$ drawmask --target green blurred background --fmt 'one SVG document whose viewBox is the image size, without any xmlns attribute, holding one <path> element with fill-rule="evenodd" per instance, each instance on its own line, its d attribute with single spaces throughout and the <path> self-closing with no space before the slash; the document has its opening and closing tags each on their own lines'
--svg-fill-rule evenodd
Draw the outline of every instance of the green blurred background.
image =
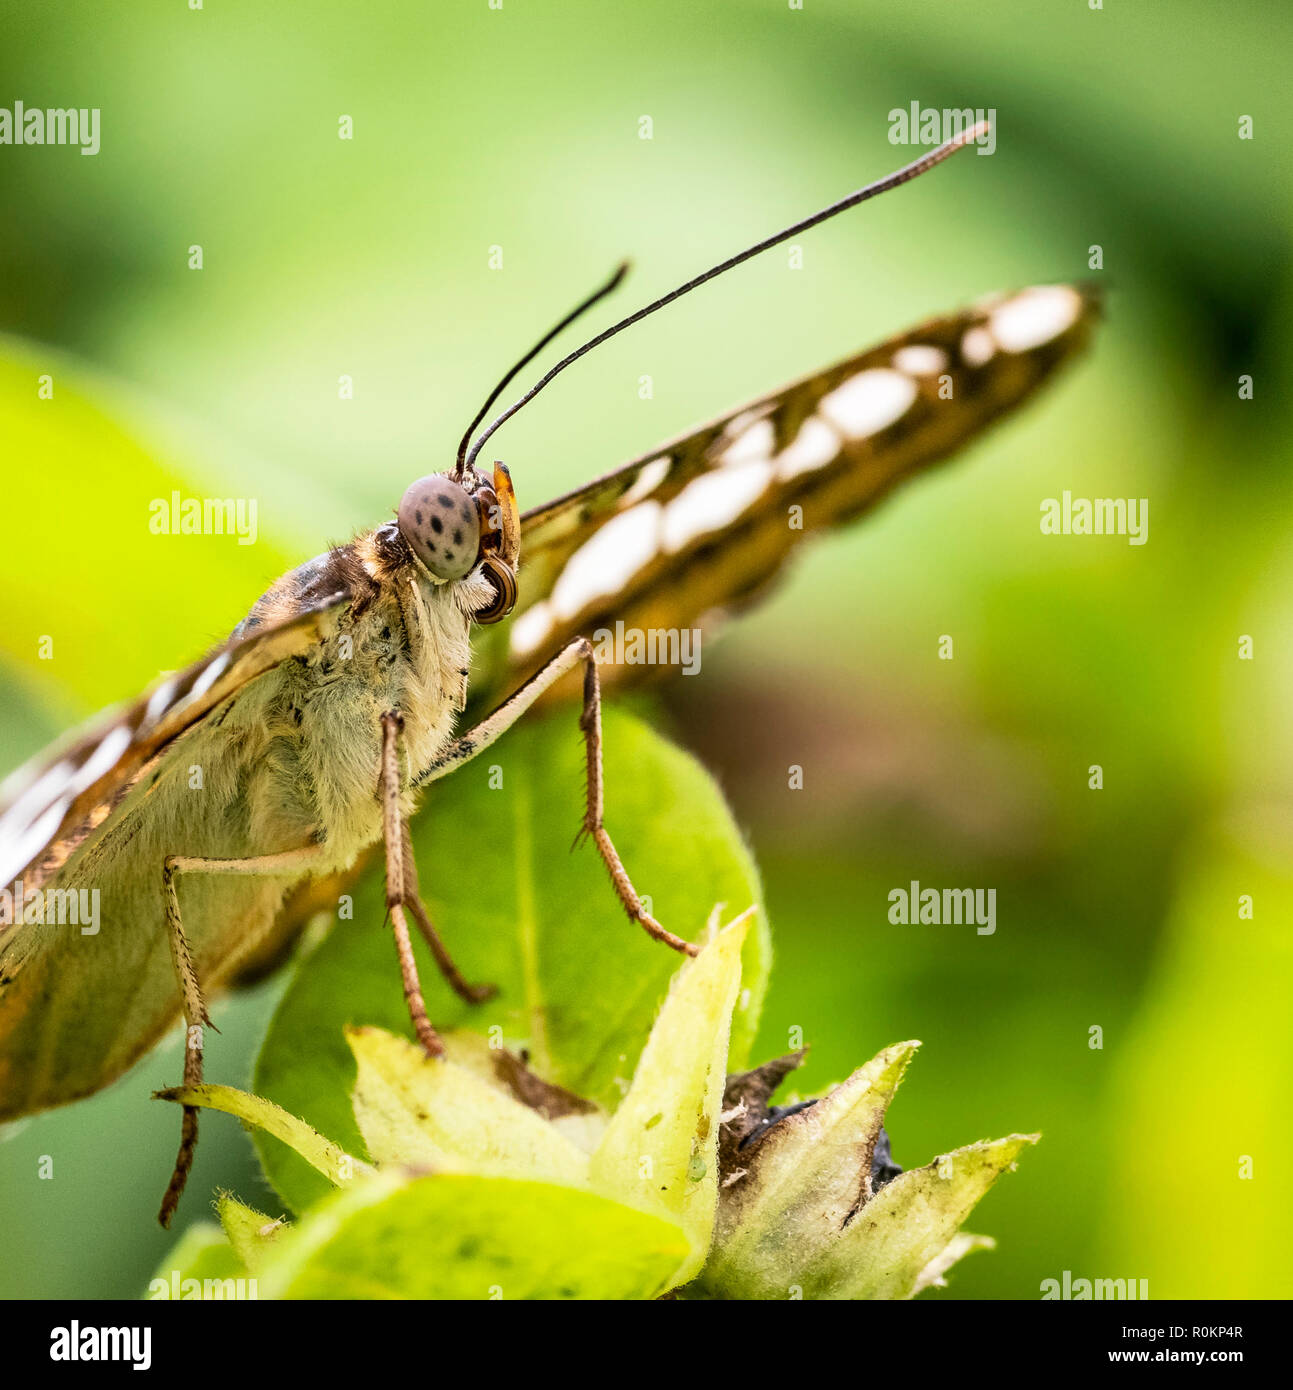
<svg viewBox="0 0 1293 1390">
<path fill-rule="evenodd" d="M 103 149 L 0 148 L 0 447 L 5 483 L 0 766 L 11 767 L 68 724 L 218 641 L 280 570 L 389 515 L 408 480 L 449 460 L 459 433 L 504 365 L 626 253 L 636 261 L 623 309 L 910 157 L 887 142 L 890 108 L 995 107 L 999 145 L 805 237 L 801 270 L 777 250 L 595 353 L 499 436 L 527 506 L 717 411 L 992 289 L 1095 274 L 1110 292 L 1095 351 L 1023 415 L 853 529 L 813 548 L 772 599 L 705 650 L 704 672 L 667 695 L 660 722 L 716 770 L 761 862 L 778 953 L 760 1051 L 811 1044 L 803 1090 L 833 1082 L 889 1041 L 920 1036 L 926 1047 L 889 1117 L 895 1156 L 909 1167 L 977 1137 L 1040 1128 L 1044 1141 L 971 1220 L 1001 1243 L 956 1271 L 946 1297 L 1035 1297 L 1048 1276 L 1148 1278 L 1153 1296 L 1288 1296 L 1293 1152 L 1289 839 L 1293 601 L 1287 445 L 1290 11 L 1280 4 L 893 3 L 767 0 L 418 4 L 147 2 L 108 8 L 87 2 L 7 10 L 0 56 L 0 104 L 100 106 Z M 136 1295 L 170 1241 L 152 1221 L 176 1126 L 146 1095 L 180 1071 L 174 1041 L 103 1096 L 7 1129 L 0 1145 L 0 1290 L 9 1297 Z M 147 503 L 171 490 L 259 499 L 259 542 L 150 536 Z M 998 931 L 888 925 L 887 892 L 910 881 L 997 888 Z M 1066 488 L 1078 495 L 1150 498 L 1150 541 L 1042 536 L 1038 504 Z M 271 1205 L 243 1135 L 210 1123 L 191 1188 Z M 243 1084 L 281 980 L 219 1006 L 219 1079 Z M 787 790 L 790 763 L 805 767 L 805 790 Z"/>
</svg>

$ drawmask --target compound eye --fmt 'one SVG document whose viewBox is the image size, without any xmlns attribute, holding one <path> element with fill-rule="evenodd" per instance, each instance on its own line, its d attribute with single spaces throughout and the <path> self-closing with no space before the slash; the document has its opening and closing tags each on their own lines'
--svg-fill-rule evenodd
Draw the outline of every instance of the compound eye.
<svg viewBox="0 0 1293 1390">
<path fill-rule="evenodd" d="M 454 580 L 464 577 L 477 562 L 480 537 L 480 526 L 477 508 L 471 497 L 460 485 L 444 475 L 432 474 L 418 480 L 408 488 L 400 504 L 397 518 L 400 532 L 427 569 L 440 580 Z"/>
</svg>

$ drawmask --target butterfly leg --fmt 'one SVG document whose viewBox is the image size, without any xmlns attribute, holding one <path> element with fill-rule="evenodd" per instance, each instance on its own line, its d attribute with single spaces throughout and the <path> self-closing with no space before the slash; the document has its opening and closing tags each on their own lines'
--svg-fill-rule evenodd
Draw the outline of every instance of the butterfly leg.
<svg viewBox="0 0 1293 1390">
<path fill-rule="evenodd" d="M 497 994 L 497 986 L 490 984 L 475 985 L 467 981 L 457 967 L 430 918 L 422 901 L 414 853 L 407 821 L 402 824 L 405 882 L 404 889 L 405 905 L 413 917 L 429 947 L 443 976 L 452 989 L 466 1002 L 474 1004 L 483 1003 Z"/>
<path fill-rule="evenodd" d="M 497 994 L 497 987 L 489 984 L 475 985 L 466 980 L 451 957 L 422 902 L 415 858 L 408 825 L 400 812 L 399 767 L 399 742 L 403 724 L 399 712 L 392 711 L 383 716 L 383 769 L 382 786 L 384 835 L 399 833 L 398 865 L 387 850 L 388 902 L 394 923 L 396 906 L 411 913 L 447 983 L 466 1002 L 478 1005 Z M 406 986 L 409 979 L 403 948 L 399 946 L 400 929 L 397 925 L 396 936 Z M 394 872 L 400 873 L 399 890 L 393 895 Z M 409 953 L 408 961 L 416 984 L 416 968 Z"/>
<path fill-rule="evenodd" d="M 586 749 L 586 802 L 582 834 L 592 839 L 610 875 L 615 892 L 631 921 L 638 923 L 651 937 L 685 954 L 696 955 L 700 949 L 665 929 L 646 909 L 632 883 L 604 825 L 600 684 L 595 651 L 587 640 L 580 637 L 569 644 L 485 720 L 451 743 L 413 783 L 418 787 L 442 777 L 478 755 L 518 721 L 548 689 L 583 662 L 584 668 L 583 706 L 580 719 Z"/>
<path fill-rule="evenodd" d="M 444 1056 L 445 1048 L 427 1015 L 404 909 L 409 896 L 407 864 L 411 862 L 410 843 L 400 810 L 401 786 L 399 767 L 399 746 L 404 717 L 397 711 L 388 711 L 381 716 L 383 738 L 379 787 L 386 861 L 386 903 L 391 920 L 402 977 L 405 1000 L 413 1026 L 426 1054 L 431 1057 Z"/>
<path fill-rule="evenodd" d="M 318 846 L 245 859 L 214 859 L 175 855 L 166 857 L 163 867 L 163 897 L 170 953 L 180 988 L 185 1026 L 185 1043 L 183 1083 L 186 1087 L 202 1085 L 204 1030 L 211 1023 L 181 918 L 176 880 L 181 873 L 199 873 L 249 875 L 269 875 L 280 873 L 296 877 L 307 871 L 320 852 Z M 184 1190 L 195 1153 L 198 1134 L 198 1108 L 185 1105 L 183 1110 L 181 1139 L 174 1170 L 158 1213 L 161 1226 L 168 1227 Z"/>
</svg>

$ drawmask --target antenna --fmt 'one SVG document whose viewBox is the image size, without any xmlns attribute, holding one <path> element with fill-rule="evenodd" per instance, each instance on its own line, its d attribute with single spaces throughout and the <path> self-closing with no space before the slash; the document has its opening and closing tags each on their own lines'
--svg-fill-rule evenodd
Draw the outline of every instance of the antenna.
<svg viewBox="0 0 1293 1390">
<path fill-rule="evenodd" d="M 585 312 L 617 288 L 629 270 L 631 264 L 625 259 L 616 269 L 610 279 L 569 313 L 546 334 L 518 361 L 509 369 L 487 398 L 466 430 L 458 448 L 454 473 L 460 480 L 466 470 L 464 461 L 471 436 L 497 398 L 522 368 L 526 366 L 554 339 Z"/>
<path fill-rule="evenodd" d="M 605 330 L 562 359 L 517 401 L 494 420 L 476 440 L 465 460 L 465 467 L 472 467 L 482 447 L 501 426 L 534 398 L 557 376 L 581 357 L 610 338 L 700 286 L 749 259 L 861 203 L 910 181 L 937 165 L 966 144 L 972 143 L 989 130 L 990 122 L 981 121 L 914 161 L 881 179 L 855 191 L 839 201 L 726 259 Z M 618 283 L 623 271 L 622 266 L 610 284 L 586 301 L 544 339 L 542 346 L 575 317 Z M 505 379 L 504 383 L 540 350 L 537 346 Z M 488 403 L 476 420 L 483 418 Z"/>
</svg>

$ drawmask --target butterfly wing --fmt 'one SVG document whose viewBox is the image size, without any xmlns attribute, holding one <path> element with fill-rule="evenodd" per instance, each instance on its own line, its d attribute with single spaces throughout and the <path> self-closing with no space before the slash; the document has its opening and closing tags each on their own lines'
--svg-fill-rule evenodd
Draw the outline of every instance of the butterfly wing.
<svg viewBox="0 0 1293 1390">
<path fill-rule="evenodd" d="M 257 852 L 242 817 L 227 814 L 216 788 L 240 777 L 238 742 L 226 747 L 224 723 L 233 728 L 293 658 L 302 658 L 335 634 L 364 591 L 348 546 L 292 571 L 275 585 L 224 643 L 187 669 L 162 679 L 139 699 L 98 720 L 62 751 L 28 766 L 10 779 L 0 819 L 0 853 L 5 891 L 0 897 L 0 1117 L 12 1117 L 90 1094 L 122 1073 L 172 1024 L 179 1004 L 163 921 L 161 866 L 167 853 L 189 851 L 232 859 Z M 248 877 L 217 884 L 205 879 L 188 885 L 186 915 L 190 947 L 203 962 L 204 985 L 218 989 L 247 954 L 266 949 L 286 885 L 282 879 Z M 212 775 L 211 790 L 188 779 L 196 769 Z"/>
<path fill-rule="evenodd" d="M 953 453 L 1023 401 L 1086 344 L 1098 312 L 1098 296 L 1090 288 L 1035 286 L 932 321 L 713 421 L 523 516 L 520 593 L 516 614 L 484 651 L 472 686 L 481 703 L 493 703 L 532 675 L 577 634 L 592 637 L 600 629 L 677 630 L 708 627 L 764 589 L 803 540 L 859 515 L 905 479 Z M 608 686 L 669 673 L 669 665 L 607 665 L 602 678 Z"/>
<path fill-rule="evenodd" d="M 14 772 L 0 788 L 0 885 L 21 879 L 25 892 L 41 889 L 91 833 L 102 827 L 127 793 L 140 770 L 175 739 L 256 678 L 320 641 L 352 595 L 347 588 L 315 595 L 304 591 L 300 577 L 311 567 L 304 565 L 271 590 L 227 641 L 184 670 L 161 679 L 132 703 L 97 717 L 60 750 L 44 753 Z"/>
</svg>

